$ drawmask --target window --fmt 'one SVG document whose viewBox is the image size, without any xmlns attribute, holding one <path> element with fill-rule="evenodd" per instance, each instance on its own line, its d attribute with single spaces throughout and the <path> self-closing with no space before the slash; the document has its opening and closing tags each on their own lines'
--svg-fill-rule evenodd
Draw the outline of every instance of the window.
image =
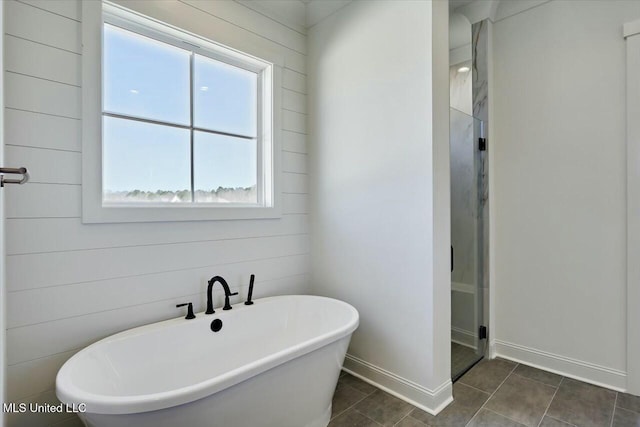
<svg viewBox="0 0 640 427">
<path fill-rule="evenodd" d="M 218 44 L 105 2 L 99 16 L 93 15 L 93 25 L 99 24 L 102 48 L 97 67 L 83 57 L 83 79 L 89 83 L 82 96 L 95 108 L 96 104 L 90 95 L 93 79 L 98 86 L 98 120 L 83 120 L 83 156 L 83 221 L 88 222 L 168 221 L 178 220 L 262 218 L 279 216 L 276 172 L 278 163 L 276 145 L 278 91 L 273 90 L 278 72 L 275 64 Z M 84 33 L 89 25 L 83 22 L 83 43 L 86 47 L 96 42 Z M 99 70 L 100 82 L 89 74 L 91 68 Z M 91 135 L 98 137 L 97 145 Z"/>
</svg>

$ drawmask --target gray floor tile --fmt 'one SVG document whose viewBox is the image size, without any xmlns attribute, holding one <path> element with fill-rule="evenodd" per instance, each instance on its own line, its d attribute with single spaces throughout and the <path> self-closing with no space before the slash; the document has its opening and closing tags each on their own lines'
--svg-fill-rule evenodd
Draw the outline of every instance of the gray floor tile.
<svg viewBox="0 0 640 427">
<path fill-rule="evenodd" d="M 449 405 L 436 416 L 434 416 L 417 408 L 409 415 L 427 425 L 436 427 L 463 426 L 467 424 L 490 396 L 489 394 L 457 382 L 453 386 L 454 402 Z"/>
<path fill-rule="evenodd" d="M 427 425 L 410 416 L 406 416 L 408 417 L 403 418 L 399 423 L 394 426 L 396 427 L 428 427 Z"/>
<path fill-rule="evenodd" d="M 328 427 L 377 427 L 384 426 L 407 427 L 512 427 L 532 426 L 549 427 L 640 427 L 640 412 L 633 409 L 640 409 L 640 397 L 619 392 L 615 410 L 616 392 L 521 365 L 514 370 L 516 364 L 505 360 L 497 359 L 480 363 L 453 385 L 454 402 L 435 417 L 346 373 L 341 374 L 334 396 L 333 405 L 334 417 Z M 540 420 L 548 404 L 547 414 Z"/>
<path fill-rule="evenodd" d="M 358 378 L 347 373 L 339 378 L 339 383 L 347 385 L 367 395 L 371 394 L 377 390 L 377 388 L 363 381 Z"/>
<path fill-rule="evenodd" d="M 464 375 L 460 378 L 459 382 L 492 394 L 517 365 L 513 362 L 508 361 L 501 359 L 494 359 L 492 360 L 484 360 L 480 362 Z"/>
<path fill-rule="evenodd" d="M 374 391 L 374 393 L 367 397 L 355 406 L 355 409 L 375 421 L 385 426 L 392 426 L 406 416 L 415 407 L 391 395 L 380 390 Z"/>
<path fill-rule="evenodd" d="M 574 424 L 581 427 L 609 427 L 613 411 L 616 392 L 588 384 L 568 378 L 564 378 L 548 410 L 548 415 L 554 418 Z"/>
<path fill-rule="evenodd" d="M 635 396 L 630 394 L 624 393 L 618 393 L 616 405 L 618 407 L 632 411 L 640 413 L 640 396 Z"/>
<path fill-rule="evenodd" d="M 332 406 L 332 417 L 334 417 L 365 398 L 367 395 L 344 383 L 339 380 L 333 397 Z"/>
<path fill-rule="evenodd" d="M 530 427 L 537 427 L 554 395 L 556 388 L 547 385 L 518 375 L 510 375 L 485 405 L 486 408 Z"/>
<path fill-rule="evenodd" d="M 540 427 L 571 427 L 574 425 L 558 420 L 557 420 L 548 416 L 545 416 L 542 421 L 540 425 Z"/>
<path fill-rule="evenodd" d="M 562 378 L 562 376 L 545 371 L 525 365 L 520 364 L 515 370 L 514 373 L 529 379 L 535 380 L 554 387 L 558 387 Z"/>
<path fill-rule="evenodd" d="M 486 409 L 482 409 L 473 419 L 466 427 L 522 427 L 523 425 L 518 423 L 503 416 Z"/>
<path fill-rule="evenodd" d="M 332 420 L 327 427 L 380 427 L 380 425 L 372 420 L 368 418 L 354 409 L 350 409 L 337 417 Z"/>
<path fill-rule="evenodd" d="M 615 410 L 613 422 L 611 427 L 640 427 L 640 413 L 635 412 L 624 409 L 617 407 Z"/>
</svg>

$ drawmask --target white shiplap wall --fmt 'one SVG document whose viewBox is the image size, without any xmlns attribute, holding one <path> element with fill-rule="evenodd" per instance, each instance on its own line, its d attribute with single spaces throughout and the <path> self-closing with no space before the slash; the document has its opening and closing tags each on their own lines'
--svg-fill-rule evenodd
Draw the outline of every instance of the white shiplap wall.
<svg viewBox="0 0 640 427">
<path fill-rule="evenodd" d="M 309 289 L 308 185 L 306 135 L 306 34 L 281 24 L 235 1 L 198 2 L 190 1 L 124 1 L 118 2 L 142 12 L 162 16 L 168 12 L 220 31 L 220 35 L 277 52 L 285 60 L 282 94 L 283 139 L 282 146 L 284 216 L 280 219 L 202 222 L 82 225 L 81 218 L 81 2 L 74 0 L 4 1 L 6 27 L 5 48 L 5 151 L 7 164 L 27 166 L 33 175 L 30 184 L 6 189 L 7 308 L 7 388 L 9 401 L 55 402 L 54 383 L 57 370 L 75 352 L 98 339 L 127 328 L 180 315 L 175 302 L 192 301 L 202 310 L 207 278 L 221 273 L 240 294 L 233 303 L 245 298 L 250 273 L 256 273 L 255 295 L 262 296 L 283 293 L 306 293 Z M 9 415 L 8 426 L 76 425 L 78 421 L 65 415 Z"/>
</svg>

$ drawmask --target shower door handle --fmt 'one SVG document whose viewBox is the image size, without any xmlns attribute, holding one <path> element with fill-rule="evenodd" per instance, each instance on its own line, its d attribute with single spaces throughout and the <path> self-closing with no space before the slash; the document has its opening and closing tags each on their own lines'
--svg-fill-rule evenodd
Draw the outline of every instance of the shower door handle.
<svg viewBox="0 0 640 427">
<path fill-rule="evenodd" d="M 454 249 L 452 245 L 451 246 L 451 272 L 453 272 L 454 268 Z"/>
</svg>

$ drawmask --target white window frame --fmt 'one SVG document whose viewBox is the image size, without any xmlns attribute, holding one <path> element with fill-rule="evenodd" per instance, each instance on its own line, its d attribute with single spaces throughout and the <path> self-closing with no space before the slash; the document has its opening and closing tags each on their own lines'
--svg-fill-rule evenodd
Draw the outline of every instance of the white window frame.
<svg viewBox="0 0 640 427">
<path fill-rule="evenodd" d="M 274 218 L 281 217 L 282 196 L 280 190 L 280 130 L 281 110 L 280 105 L 282 59 L 271 52 L 247 53 L 222 45 L 190 32 L 108 2 L 83 2 L 83 45 L 82 76 L 83 80 L 82 101 L 83 107 L 82 140 L 82 213 L 83 223 L 181 221 Z M 259 205 L 196 203 L 172 204 L 156 203 L 132 204 L 103 203 L 102 172 L 102 65 L 103 27 L 105 22 L 193 52 L 204 56 L 259 73 L 259 104 L 257 145 L 259 162 L 257 166 Z M 272 82 L 270 87 L 263 82 Z"/>
</svg>

